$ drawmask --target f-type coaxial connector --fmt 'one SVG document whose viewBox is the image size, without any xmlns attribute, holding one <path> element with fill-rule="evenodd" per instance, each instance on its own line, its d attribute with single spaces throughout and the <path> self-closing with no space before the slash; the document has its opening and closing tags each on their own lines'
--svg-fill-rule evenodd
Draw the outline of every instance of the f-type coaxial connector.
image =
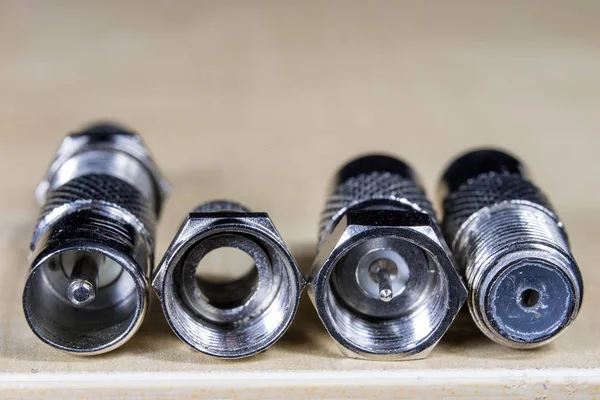
<svg viewBox="0 0 600 400">
<path fill-rule="evenodd" d="M 522 163 L 506 153 L 493 150 L 480 150 L 468 153 L 454 161 L 445 172 L 442 183 L 442 195 L 445 213 L 443 223 L 444 233 L 466 278 L 469 293 L 467 301 L 473 318 L 480 329 L 491 339 L 501 344 L 516 348 L 532 348 L 548 343 L 564 330 L 575 318 L 581 305 L 583 290 L 582 279 L 576 263 L 571 253 L 563 226 L 544 195 L 526 176 Z"/>
<path fill-rule="evenodd" d="M 23 305 L 26 318 L 33 332 L 46 343 L 60 349 L 81 354 L 96 354 L 115 349 L 133 335 L 141 323 L 147 307 L 148 282 L 153 264 L 154 226 L 168 191 L 168 186 L 161 176 L 139 136 L 115 125 L 98 124 L 64 139 L 48 172 L 36 191 L 37 198 L 43 208 L 31 242 L 31 269 L 27 278 L 23 295 Z"/>
<path fill-rule="evenodd" d="M 439 229 L 433 208 L 419 185 L 411 168 L 401 161 L 387 156 L 374 155 L 359 158 L 347 164 L 338 172 L 334 185 L 333 193 L 328 200 L 321 220 L 319 251 L 309 277 L 309 294 L 323 323 L 344 354 L 350 357 L 389 360 L 425 358 L 447 330 L 466 298 L 466 290 L 454 266 L 452 257 Z"/>
<path fill-rule="evenodd" d="M 197 351 L 213 356 L 228 358 L 238 358 L 252 355 L 268 348 L 282 336 L 293 320 L 304 285 L 304 280 L 293 258 L 267 214 L 251 212 L 242 205 L 227 201 L 214 201 L 201 206 L 190 213 L 168 249 L 157 271 L 153 284 L 168 322 L 175 333 L 180 339 Z"/>
</svg>

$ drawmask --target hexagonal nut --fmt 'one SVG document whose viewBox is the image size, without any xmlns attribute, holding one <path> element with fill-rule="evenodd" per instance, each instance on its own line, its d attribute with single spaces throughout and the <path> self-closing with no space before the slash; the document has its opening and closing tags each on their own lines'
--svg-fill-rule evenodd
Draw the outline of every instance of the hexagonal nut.
<svg viewBox="0 0 600 400">
<path fill-rule="evenodd" d="M 138 134 L 113 123 L 96 123 L 85 128 L 79 132 L 67 135 L 63 140 L 45 176 L 36 189 L 35 194 L 39 204 L 43 205 L 48 191 L 53 189 L 56 185 L 56 176 L 58 172 L 65 163 L 81 153 L 91 150 L 102 149 L 114 150 L 126 154 L 138 161 L 150 175 L 152 182 L 153 190 L 156 195 L 155 203 L 158 215 L 164 201 L 168 196 L 170 191 L 170 186 L 155 163 L 142 139 Z M 85 167 L 71 169 L 85 169 L 89 164 L 79 162 L 78 167 Z"/>
<path fill-rule="evenodd" d="M 193 349 L 212 356 L 227 358 L 237 358 L 249 356 L 266 349 L 281 337 L 290 325 L 297 310 L 301 293 L 306 283 L 293 257 L 267 214 L 227 210 L 212 212 L 193 212 L 188 216 L 166 252 L 156 271 L 152 284 L 167 320 L 175 334 Z M 214 290 L 204 292 L 208 286 L 196 274 L 196 269 L 203 257 L 211 251 L 223 247 L 232 247 L 244 251 L 255 260 L 255 273 L 248 274 L 232 282 L 222 283 L 229 286 L 215 286 Z M 241 286 L 248 290 L 234 307 L 221 307 L 210 297 L 209 293 L 218 293 L 222 296 L 235 296 Z M 255 279 L 252 285 L 246 284 L 249 279 Z M 225 299 L 231 303 L 234 299 Z"/>
<path fill-rule="evenodd" d="M 332 233 L 320 249 L 308 278 L 308 293 L 326 329 L 345 356 L 354 358 L 384 360 L 401 360 L 418 359 L 426 357 L 448 329 L 466 299 L 467 293 L 465 286 L 455 267 L 452 255 L 444 240 L 436 221 L 426 213 L 405 211 L 375 210 L 349 211 L 340 221 Z M 381 243 L 382 238 L 390 243 L 397 243 L 403 246 L 415 246 L 422 251 L 426 274 L 419 275 L 408 267 L 415 279 L 409 279 L 400 295 L 408 295 L 419 288 L 415 301 L 406 303 L 406 312 L 395 315 L 391 318 L 368 317 L 349 306 L 348 298 L 340 300 L 340 292 L 336 292 L 334 276 L 338 281 L 341 268 L 359 268 L 356 263 L 345 263 L 345 260 L 356 260 L 371 251 L 371 243 Z M 419 286 L 416 276 L 424 276 L 425 286 Z M 355 258 L 347 258 L 352 250 L 362 252 Z M 345 277 L 359 276 L 352 271 Z"/>
</svg>

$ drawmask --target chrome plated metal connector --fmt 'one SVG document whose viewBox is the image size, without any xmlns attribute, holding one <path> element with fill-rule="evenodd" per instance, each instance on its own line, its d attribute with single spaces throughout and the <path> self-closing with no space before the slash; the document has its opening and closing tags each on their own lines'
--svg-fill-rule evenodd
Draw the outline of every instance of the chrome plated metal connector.
<svg viewBox="0 0 600 400">
<path fill-rule="evenodd" d="M 43 208 L 31 242 L 31 269 L 27 278 L 23 294 L 24 313 L 33 332 L 44 342 L 59 349 L 79 354 L 96 354 L 109 351 L 121 345 L 134 334 L 142 322 L 147 306 L 149 279 L 153 263 L 154 239 L 154 227 L 169 188 L 139 136 L 118 126 L 110 124 L 98 124 L 65 137 L 45 177 L 36 190 L 37 199 Z"/>
<path fill-rule="evenodd" d="M 467 302 L 473 319 L 482 332 L 496 342 L 514 348 L 534 348 L 548 343 L 562 333 L 575 318 L 581 305 L 583 293 L 583 283 L 579 269 L 571 253 L 564 228 L 545 195 L 527 178 L 523 164 L 511 155 L 497 150 L 477 150 L 461 156 L 448 167 L 442 179 L 441 192 L 444 208 L 443 228 L 446 239 L 450 243 L 458 264 L 466 279 L 469 293 Z"/>
<path fill-rule="evenodd" d="M 215 201 L 205 204 L 191 212 L 172 242 L 162 260 L 153 281 L 153 287 L 160 299 L 163 310 L 168 322 L 175 333 L 180 339 L 197 351 L 216 357 L 235 358 L 250 356 L 266 349 L 277 341 L 285 332 L 293 320 L 305 282 L 292 256 L 269 217 L 266 213 L 253 213 L 240 204 L 229 201 Z M 240 252 L 249 262 L 240 258 Z"/>
<path fill-rule="evenodd" d="M 357 158 L 346 165 L 337 173 L 333 190 L 322 215 L 318 253 L 310 274 L 308 286 L 309 294 L 326 329 L 347 357 L 387 360 L 417 359 L 426 357 L 447 330 L 466 298 L 466 290 L 454 266 L 452 257 L 436 221 L 435 212 L 410 167 L 400 160 L 386 156 L 374 155 Z"/>
</svg>

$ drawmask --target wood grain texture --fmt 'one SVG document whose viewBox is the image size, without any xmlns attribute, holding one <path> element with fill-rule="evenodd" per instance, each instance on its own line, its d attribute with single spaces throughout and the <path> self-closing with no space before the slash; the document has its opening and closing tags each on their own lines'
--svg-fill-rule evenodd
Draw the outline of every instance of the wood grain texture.
<svg viewBox="0 0 600 400">
<path fill-rule="evenodd" d="M 478 397 L 482 395 L 548 396 L 600 394 L 600 300 L 597 243 L 600 238 L 600 170 L 597 157 L 600 144 L 600 2 L 400 2 L 388 1 L 258 2 L 62 1 L 0 2 L 0 258 L 0 385 L 6 396 L 62 396 L 69 390 L 79 396 L 163 397 L 177 393 L 231 397 L 388 396 L 392 390 L 395 395 L 420 396 L 427 393 Z M 318 217 L 332 173 L 344 160 L 363 152 L 386 151 L 412 162 L 433 198 L 440 173 L 453 156 L 469 148 L 494 145 L 511 150 L 525 160 L 538 184 L 546 191 L 566 225 L 587 285 L 582 312 L 570 330 L 552 345 L 535 351 L 512 351 L 489 342 L 463 315 L 427 360 L 401 363 L 379 363 L 343 359 L 322 327 L 306 295 L 290 332 L 269 351 L 243 361 L 220 361 L 192 352 L 171 333 L 155 301 L 139 334 L 117 351 L 94 358 L 78 358 L 46 347 L 30 333 L 21 311 L 20 298 L 27 266 L 27 248 L 38 210 L 32 193 L 64 134 L 96 119 L 114 119 L 140 131 L 174 188 L 158 232 L 157 256 L 161 256 L 188 210 L 203 201 L 215 198 L 232 198 L 260 211 L 268 211 L 304 269 L 311 264 L 316 244 Z M 113 382 L 113 389 L 99 390 L 104 382 Z"/>
</svg>

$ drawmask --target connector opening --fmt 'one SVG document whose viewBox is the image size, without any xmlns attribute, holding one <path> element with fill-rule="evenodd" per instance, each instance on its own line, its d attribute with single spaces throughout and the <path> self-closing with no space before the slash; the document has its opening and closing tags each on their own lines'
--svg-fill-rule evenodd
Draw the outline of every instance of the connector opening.
<svg viewBox="0 0 600 400">
<path fill-rule="evenodd" d="M 196 268 L 196 285 L 201 294 L 208 303 L 218 308 L 231 309 L 247 303 L 257 289 L 259 272 L 256 266 L 256 262 L 252 256 L 244 251 L 234 247 L 221 247 L 211 251 L 201 258 Z"/>
<path fill-rule="evenodd" d="M 561 267 L 561 263 L 569 260 L 547 254 L 547 258 L 538 258 L 537 250 L 525 250 L 520 252 L 512 252 L 505 258 L 500 258 L 494 269 L 502 272 L 494 274 L 489 273 L 483 283 L 483 315 L 490 333 L 494 338 L 499 337 L 517 345 L 522 343 L 532 346 L 555 337 L 562 331 L 576 315 L 575 305 L 577 294 L 573 282 Z"/>
<path fill-rule="evenodd" d="M 537 290 L 529 288 L 522 291 L 520 295 L 519 300 L 522 306 L 525 307 L 529 308 L 534 307 L 538 304 L 540 298 L 540 294 Z"/>
<path fill-rule="evenodd" d="M 28 278 L 23 298 L 25 314 L 32 330 L 44 341 L 58 348 L 68 351 L 86 353 L 96 353 L 109 348 L 132 332 L 145 308 L 145 287 L 136 281 L 131 272 L 114 259 L 101 252 L 90 249 L 66 249 L 43 260 L 33 268 Z M 96 272 L 81 274 L 78 270 L 82 263 L 95 267 Z"/>
<path fill-rule="evenodd" d="M 422 350 L 420 347 L 437 328 L 445 317 L 449 300 L 449 291 L 447 280 L 443 278 L 443 273 L 428 252 L 413 243 L 401 238 L 382 236 L 361 241 L 344 253 L 333 267 L 328 284 L 325 289 L 324 302 L 331 326 L 330 330 L 353 347 L 372 354 L 405 353 Z M 373 267 L 389 269 L 383 286 L 378 279 L 382 274 L 373 274 Z M 392 291 L 389 300 L 385 295 L 388 288 Z"/>
<path fill-rule="evenodd" d="M 291 322 L 296 308 L 299 291 L 293 259 L 274 242 L 253 232 L 221 232 L 200 239 L 187 248 L 177 262 L 175 267 L 166 274 L 164 283 L 163 306 L 170 324 L 174 330 L 184 341 L 197 350 L 214 356 L 236 358 L 253 354 L 268 347 L 285 331 Z M 233 249 L 238 251 L 236 264 L 227 271 L 212 269 L 219 267 L 220 263 L 212 263 L 210 275 L 206 269 L 210 265 L 203 265 L 210 253 Z M 227 301 L 215 303 L 215 292 L 219 285 L 223 288 L 223 282 L 231 287 L 221 294 Z M 197 274 L 199 264 L 201 278 L 199 283 Z"/>
</svg>

